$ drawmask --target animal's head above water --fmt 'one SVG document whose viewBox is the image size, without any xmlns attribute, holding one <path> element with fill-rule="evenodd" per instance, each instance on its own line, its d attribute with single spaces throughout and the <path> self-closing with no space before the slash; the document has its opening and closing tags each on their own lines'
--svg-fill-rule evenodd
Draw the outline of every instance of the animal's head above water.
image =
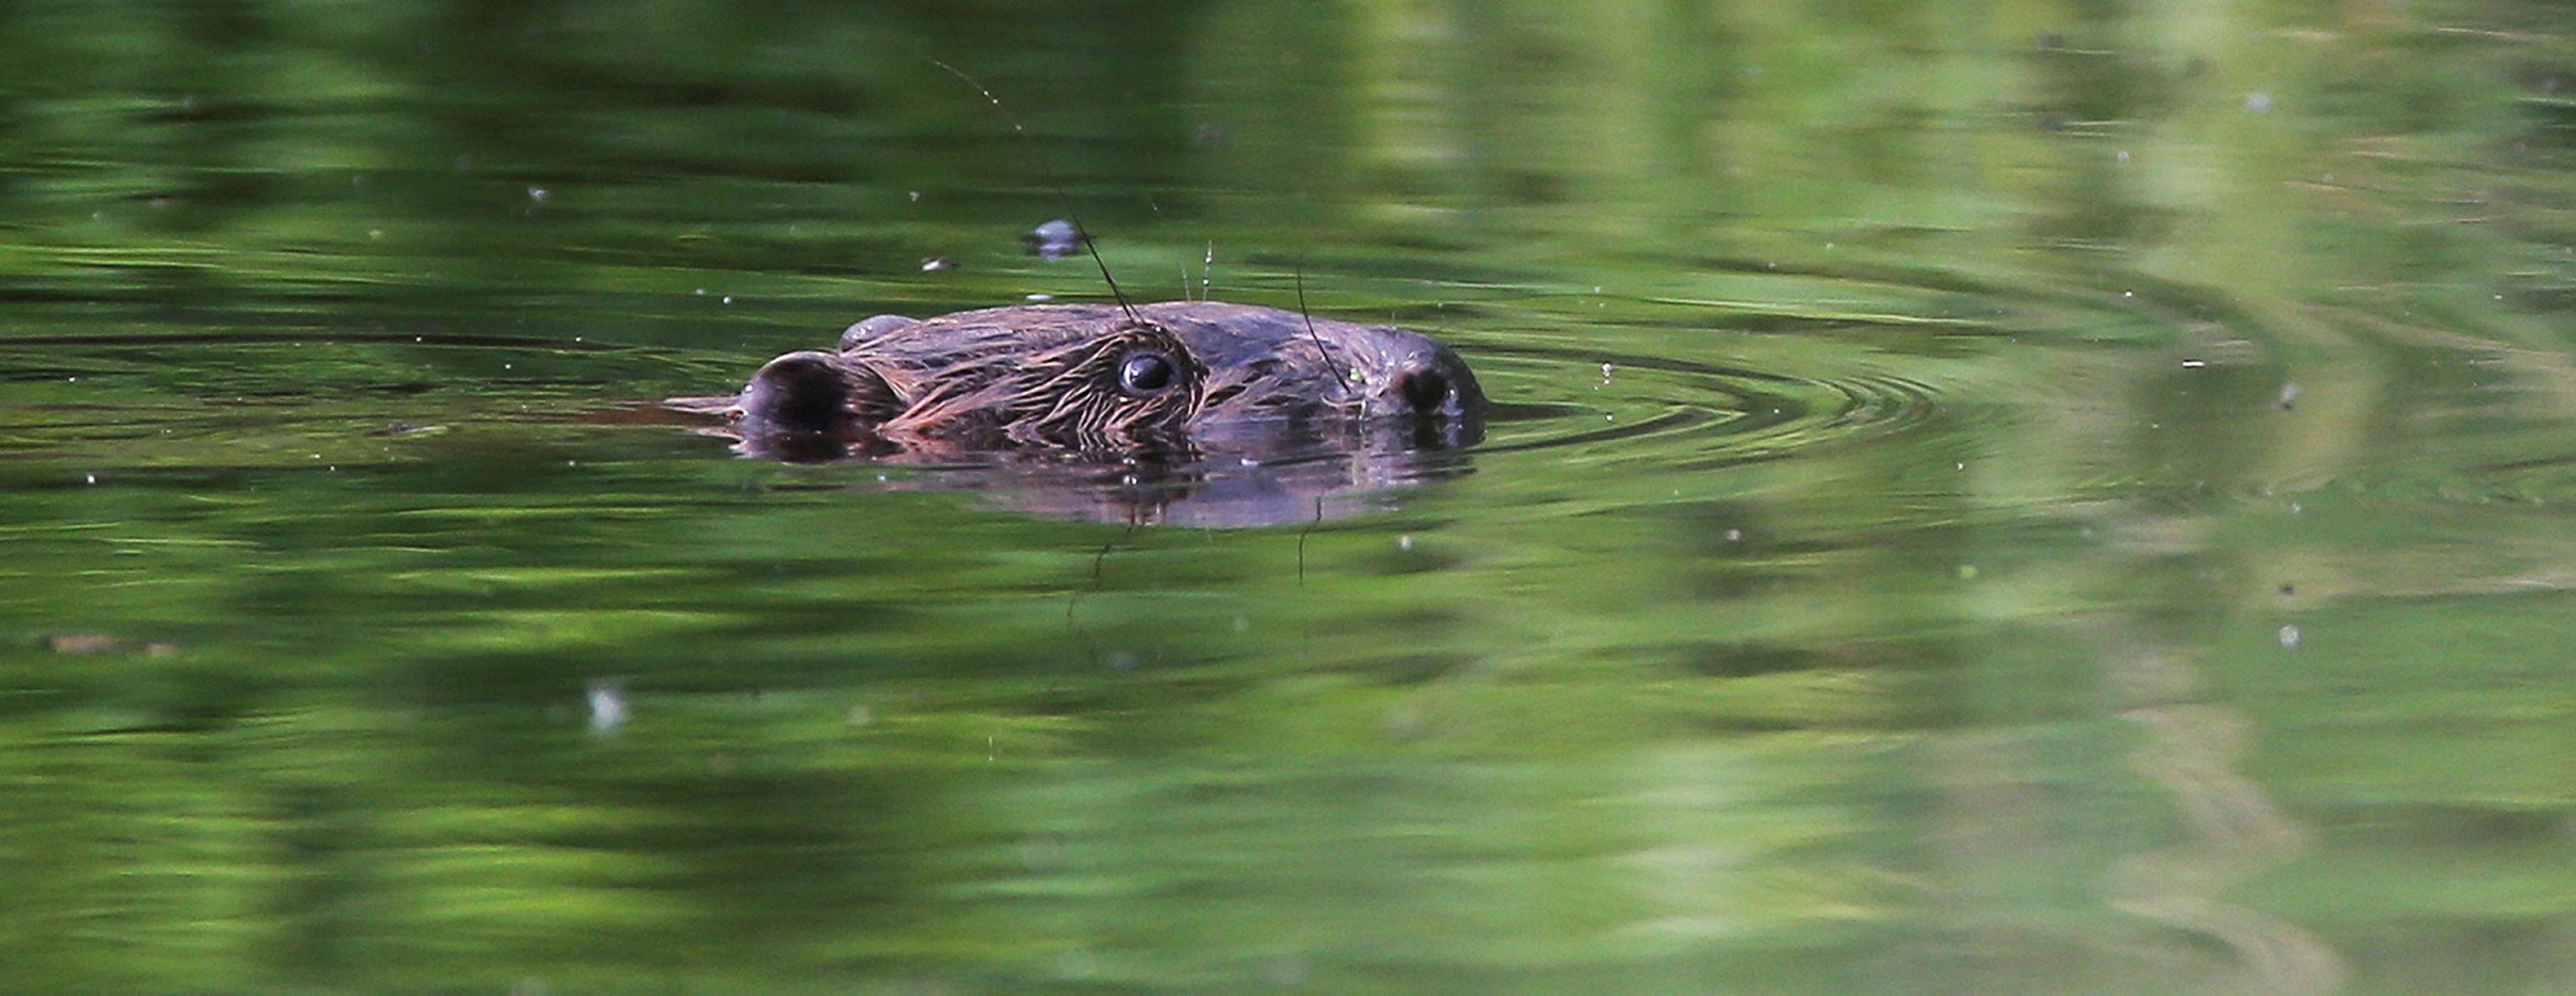
<svg viewBox="0 0 2576 996">
<path fill-rule="evenodd" d="M 1427 338 L 1395 329 L 1307 317 L 1278 309 L 1213 302 L 1174 302 L 1125 308 L 1103 305 L 1032 305 L 961 312 L 924 320 L 882 315 L 851 326 L 835 350 L 788 353 L 765 364 L 737 397 L 676 402 L 682 407 L 725 413 L 750 449 L 790 457 L 1048 448 L 1091 453 L 1190 448 L 1196 441 L 1274 438 L 1287 431 L 1330 439 L 1355 427 L 1380 438 L 1391 427 L 1415 445 L 1442 448 L 1473 443 L 1480 434 L 1484 400 L 1473 375 L 1452 351 Z"/>
</svg>

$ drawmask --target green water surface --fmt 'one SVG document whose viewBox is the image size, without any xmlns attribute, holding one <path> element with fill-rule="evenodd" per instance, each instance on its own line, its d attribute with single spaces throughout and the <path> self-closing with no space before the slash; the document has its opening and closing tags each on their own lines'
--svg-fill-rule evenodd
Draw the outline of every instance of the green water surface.
<svg viewBox="0 0 2576 996">
<path fill-rule="evenodd" d="M 2543 2 L 1205 2 L 889 4 L 230 0 L 218 3 L 0 3 L 0 990 L 12 993 L 1639 993 L 2576 993 L 2576 102 L 2576 11 Z M 1415 328 L 1456 346 L 1498 406 L 1456 472 L 1249 529 L 1136 524 L 912 466 L 741 460 L 657 400 L 725 392 L 775 353 L 825 344 L 857 317 L 1109 296 L 1090 262 L 1025 256 L 1019 233 L 1075 211 L 1131 297 L 1209 296 Z"/>
</svg>

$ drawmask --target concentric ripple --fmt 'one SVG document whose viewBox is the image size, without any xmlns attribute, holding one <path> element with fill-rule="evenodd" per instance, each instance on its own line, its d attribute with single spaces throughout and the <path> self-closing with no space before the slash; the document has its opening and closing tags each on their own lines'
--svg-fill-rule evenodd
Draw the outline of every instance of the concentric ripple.
<svg viewBox="0 0 2576 996">
<path fill-rule="evenodd" d="M 1606 447 L 1658 454 L 1678 467 L 1703 467 L 1774 458 L 1822 444 L 1900 432 L 1932 415 L 1939 391 L 1930 384 L 1883 372 L 1828 379 L 1634 352 L 1607 353 L 1555 346 L 1475 348 L 1472 353 L 1497 403 L 1484 452 Z"/>
</svg>

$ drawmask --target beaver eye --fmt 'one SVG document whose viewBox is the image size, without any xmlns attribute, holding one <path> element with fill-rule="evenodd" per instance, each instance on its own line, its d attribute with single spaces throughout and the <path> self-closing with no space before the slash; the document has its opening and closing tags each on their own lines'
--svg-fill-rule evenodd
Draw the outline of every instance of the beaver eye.
<svg viewBox="0 0 2576 996">
<path fill-rule="evenodd" d="M 1177 376 L 1177 367 L 1171 357 L 1159 351 L 1141 350 L 1130 354 L 1122 361 L 1119 373 L 1120 387 L 1128 394 L 1141 397 L 1159 394 L 1171 387 Z"/>
</svg>

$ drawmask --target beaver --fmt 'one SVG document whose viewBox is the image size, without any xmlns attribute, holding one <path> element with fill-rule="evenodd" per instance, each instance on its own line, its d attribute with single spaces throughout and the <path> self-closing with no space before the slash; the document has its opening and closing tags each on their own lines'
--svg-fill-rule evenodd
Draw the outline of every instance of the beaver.
<svg viewBox="0 0 2576 996">
<path fill-rule="evenodd" d="M 735 397 L 672 399 L 673 408 L 725 415 L 747 452 L 796 459 L 1054 449 L 1089 454 L 1194 453 L 1213 441 L 1217 449 L 1249 455 L 1281 440 L 1437 449 L 1471 445 L 1479 439 L 1485 400 L 1473 373 L 1454 352 L 1427 337 L 1391 328 L 1324 319 L 1274 308 L 1210 301 L 1180 301 L 1138 305 L 1038 304 L 965 311 L 924 319 L 879 314 L 848 327 L 835 349 L 791 352 L 767 362 Z"/>
</svg>

